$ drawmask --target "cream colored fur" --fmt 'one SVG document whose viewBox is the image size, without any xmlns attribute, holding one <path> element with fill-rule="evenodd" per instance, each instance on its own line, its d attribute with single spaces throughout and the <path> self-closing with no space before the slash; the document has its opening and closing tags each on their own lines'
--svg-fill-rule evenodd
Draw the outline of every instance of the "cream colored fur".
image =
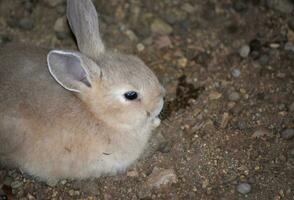
<svg viewBox="0 0 294 200">
<path fill-rule="evenodd" d="M 25 172 L 50 183 L 66 178 L 81 179 L 97 177 L 104 174 L 115 174 L 126 169 L 130 165 L 136 161 L 146 146 L 152 130 L 159 124 L 158 114 L 162 109 L 164 90 L 153 73 L 141 60 L 134 56 L 126 55 L 105 51 L 99 35 L 91 41 L 85 39 L 86 35 L 74 31 L 80 45 L 82 45 L 81 53 L 73 52 L 73 54 L 82 56 L 83 65 L 89 74 L 90 88 L 81 82 L 75 83 L 70 82 L 69 87 L 75 87 L 78 92 L 68 90 L 56 81 L 54 75 L 50 74 L 48 66 L 51 61 L 45 62 L 49 57 L 49 50 L 25 45 L 10 45 L 0 49 L 0 161 L 6 165 L 13 167 L 18 167 Z M 74 16 L 75 12 L 84 13 L 83 7 L 90 8 L 96 12 L 90 0 L 67 0 L 73 10 L 68 10 L 68 16 Z M 133 101 L 124 100 L 123 93 L 130 90 L 138 91 L 141 99 Z M 79 23 L 75 24 L 69 19 L 74 30 L 78 30 L 84 22 L 83 16 Z M 93 41 L 98 41 L 98 47 L 93 48 Z M 88 49 L 86 41 L 92 44 Z M 97 16 L 92 17 L 93 22 Z"/>
</svg>

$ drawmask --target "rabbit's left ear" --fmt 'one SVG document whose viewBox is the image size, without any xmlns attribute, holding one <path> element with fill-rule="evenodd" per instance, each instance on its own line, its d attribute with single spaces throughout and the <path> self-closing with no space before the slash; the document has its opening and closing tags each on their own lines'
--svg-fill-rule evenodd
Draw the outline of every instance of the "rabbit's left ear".
<svg viewBox="0 0 294 200">
<path fill-rule="evenodd" d="M 80 51 L 91 58 L 95 58 L 106 50 L 100 36 L 99 27 L 98 16 L 94 5 L 91 0 L 67 0 L 67 17 L 71 28 L 76 38 L 78 46 Z"/>
<path fill-rule="evenodd" d="M 91 89 L 91 76 L 94 73 L 100 72 L 99 68 L 92 60 L 81 54 L 77 52 L 55 50 L 48 52 L 47 59 L 47 63 L 50 73 L 53 77 L 61 86 L 70 91 L 77 92 L 79 93 L 87 89 Z M 91 71 L 91 68 L 95 68 L 95 72 Z"/>
</svg>

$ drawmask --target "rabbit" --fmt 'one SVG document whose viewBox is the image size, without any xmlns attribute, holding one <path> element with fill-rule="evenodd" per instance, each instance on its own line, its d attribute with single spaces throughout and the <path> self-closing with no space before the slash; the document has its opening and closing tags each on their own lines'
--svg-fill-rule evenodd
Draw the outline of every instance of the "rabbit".
<svg viewBox="0 0 294 200">
<path fill-rule="evenodd" d="M 98 15 L 91 0 L 67 0 L 67 17 L 72 31 L 76 39 L 79 51 L 48 49 L 21 44 L 9 44 L 0 50 L 0 162 L 9 167 L 18 167 L 21 171 L 49 184 L 55 184 L 62 179 L 86 179 L 115 174 L 123 172 L 138 159 L 146 147 L 152 132 L 160 123 L 159 115 L 163 107 L 165 90 L 153 72 L 136 56 L 113 52 L 105 49 L 99 31 Z"/>
</svg>

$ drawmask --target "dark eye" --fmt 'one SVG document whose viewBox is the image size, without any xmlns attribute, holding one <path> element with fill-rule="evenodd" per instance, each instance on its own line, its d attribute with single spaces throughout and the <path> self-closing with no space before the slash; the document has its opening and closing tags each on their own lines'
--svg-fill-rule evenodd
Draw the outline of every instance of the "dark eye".
<svg viewBox="0 0 294 200">
<path fill-rule="evenodd" d="M 130 92 L 126 92 L 124 95 L 127 100 L 136 100 L 138 97 L 138 93 L 134 91 L 128 91 Z"/>
</svg>

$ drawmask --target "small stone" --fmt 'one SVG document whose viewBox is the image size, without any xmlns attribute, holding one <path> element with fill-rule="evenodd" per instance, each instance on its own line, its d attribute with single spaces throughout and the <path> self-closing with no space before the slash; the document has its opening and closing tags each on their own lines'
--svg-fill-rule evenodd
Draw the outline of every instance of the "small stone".
<svg viewBox="0 0 294 200">
<path fill-rule="evenodd" d="M 220 98 L 221 96 L 222 98 L 222 94 L 218 92 L 214 91 L 212 91 L 209 95 L 209 99 L 212 100 L 216 100 Z"/>
<path fill-rule="evenodd" d="M 164 142 L 160 143 L 157 150 L 162 153 L 169 153 L 172 147 L 172 144 L 168 141 L 162 141 Z"/>
<path fill-rule="evenodd" d="M 292 139 L 294 136 L 294 129 L 286 129 L 282 131 L 281 136 L 283 139 L 288 140 Z"/>
<path fill-rule="evenodd" d="M 64 2 L 64 0 L 44 0 L 45 4 L 46 4 L 51 7 L 55 7 L 60 4 Z"/>
<path fill-rule="evenodd" d="M 240 98 L 240 94 L 237 92 L 234 91 L 232 92 L 228 95 L 228 99 L 231 101 L 238 101 Z"/>
<path fill-rule="evenodd" d="M 242 194 L 244 194 L 244 195 L 249 193 L 250 192 L 252 188 L 250 184 L 246 183 L 240 183 L 237 187 L 237 191 Z"/>
<path fill-rule="evenodd" d="M 163 36 L 162 36 L 156 39 L 155 44 L 158 49 L 161 49 L 167 47 L 171 47 L 172 45 L 172 43 L 170 39 L 167 35 Z"/>
<path fill-rule="evenodd" d="M 137 170 L 131 170 L 127 172 L 127 176 L 130 177 L 138 177 L 139 174 Z"/>
<path fill-rule="evenodd" d="M 233 8 L 238 12 L 242 12 L 247 10 L 248 9 L 248 5 L 246 0 L 235 0 L 233 4 Z"/>
<path fill-rule="evenodd" d="M 229 113 L 225 112 L 223 115 L 220 127 L 222 128 L 226 128 L 229 122 L 230 116 L 229 118 Z"/>
<path fill-rule="evenodd" d="M 141 52 L 145 49 L 145 47 L 142 43 L 138 43 L 137 46 L 136 46 L 138 51 Z"/>
<path fill-rule="evenodd" d="M 19 22 L 19 27 L 25 30 L 30 30 L 34 28 L 34 23 L 32 19 L 28 18 L 22 18 Z"/>
<path fill-rule="evenodd" d="M 172 33 L 173 29 L 171 26 L 162 20 L 160 19 L 156 19 L 152 22 L 151 27 L 151 31 L 156 34 L 167 35 L 171 33 Z"/>
<path fill-rule="evenodd" d="M 240 130 L 244 130 L 248 128 L 248 126 L 246 122 L 242 120 L 238 122 L 237 125 L 238 129 Z"/>
<path fill-rule="evenodd" d="M 284 47 L 284 48 L 286 51 L 290 51 L 294 53 L 294 46 L 291 42 L 287 42 Z"/>
<path fill-rule="evenodd" d="M 188 59 L 184 57 L 179 59 L 178 58 L 177 64 L 178 62 L 179 67 L 184 68 L 186 67 L 188 63 Z"/>
<path fill-rule="evenodd" d="M 273 133 L 267 129 L 259 129 L 255 131 L 251 137 L 256 138 L 261 138 L 266 136 L 268 137 L 272 137 L 273 135 Z"/>
<path fill-rule="evenodd" d="M 231 72 L 233 77 L 237 78 L 240 77 L 241 71 L 238 69 L 233 69 Z"/>
<path fill-rule="evenodd" d="M 165 187 L 174 183 L 177 183 L 178 180 L 177 175 L 176 175 L 174 170 L 172 169 L 166 169 L 155 167 L 153 170 L 146 183 L 149 188 L 155 188 L 159 189 L 160 188 Z"/>
<path fill-rule="evenodd" d="M 293 10 L 294 8 L 293 3 L 292 3 L 288 0 L 266 0 L 266 3 L 268 7 L 276 11 L 278 11 L 286 14 L 290 14 Z"/>
<path fill-rule="evenodd" d="M 70 32 L 67 22 L 67 19 L 65 17 L 61 17 L 57 19 L 54 25 L 54 30 L 58 39 L 62 39 L 60 40 L 67 38 Z"/>
<path fill-rule="evenodd" d="M 131 41 L 137 41 L 138 39 L 138 38 L 135 33 L 131 30 L 126 30 L 125 34 L 126 34 Z"/>
<path fill-rule="evenodd" d="M 181 7 L 181 9 L 190 14 L 194 13 L 195 9 L 192 5 L 188 3 L 184 3 Z"/>
<path fill-rule="evenodd" d="M 276 49 L 280 48 L 280 44 L 276 43 L 272 43 L 269 45 L 272 49 Z"/>
<path fill-rule="evenodd" d="M 15 181 L 11 183 L 11 187 L 14 189 L 21 187 L 23 184 L 23 182 L 19 181 Z"/>
<path fill-rule="evenodd" d="M 247 45 L 243 45 L 239 50 L 239 55 L 243 58 L 247 58 L 250 53 L 250 47 Z"/>
<path fill-rule="evenodd" d="M 270 59 L 268 55 L 264 54 L 265 55 L 261 55 L 258 60 L 260 64 L 264 66 L 267 65 L 268 65 Z"/>
<path fill-rule="evenodd" d="M 36 199 L 32 194 L 28 193 L 27 196 L 28 200 L 36 200 Z"/>
</svg>

